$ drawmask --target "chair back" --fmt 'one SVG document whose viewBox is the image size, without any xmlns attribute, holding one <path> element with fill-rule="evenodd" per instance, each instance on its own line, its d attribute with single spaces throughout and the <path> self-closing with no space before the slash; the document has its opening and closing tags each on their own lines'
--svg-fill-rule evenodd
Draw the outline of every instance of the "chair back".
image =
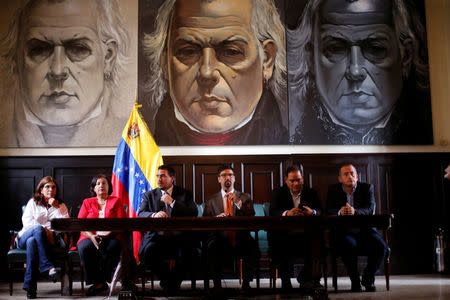
<svg viewBox="0 0 450 300">
<path fill-rule="evenodd" d="M 264 205 L 264 216 L 269 216 L 270 206 L 270 202 L 265 202 Z"/>
<path fill-rule="evenodd" d="M 258 245 L 260 250 L 262 254 L 268 253 L 268 247 L 267 232 L 264 230 L 259 230 L 258 233 Z M 255 212 L 255 216 L 265 216 L 265 205 L 263 204 L 253 204 Z M 251 232 L 252 237 L 256 238 L 255 237 L 255 231 Z"/>
<path fill-rule="evenodd" d="M 205 204 L 206 203 L 202 203 L 200 204 L 196 204 L 197 206 L 198 211 L 198 215 L 196 216 L 201 217 L 203 216 L 203 215 Z"/>
</svg>

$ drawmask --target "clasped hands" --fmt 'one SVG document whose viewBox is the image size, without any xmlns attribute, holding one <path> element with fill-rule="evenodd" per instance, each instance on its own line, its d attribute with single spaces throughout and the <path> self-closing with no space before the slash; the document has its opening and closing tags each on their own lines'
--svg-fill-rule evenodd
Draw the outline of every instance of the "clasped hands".
<svg viewBox="0 0 450 300">
<path fill-rule="evenodd" d="M 340 215 L 343 216 L 353 215 L 355 214 L 355 210 L 354 207 L 350 206 L 349 202 L 348 204 L 347 202 L 346 205 L 342 207 L 341 207 L 340 211 Z"/>
<path fill-rule="evenodd" d="M 164 202 L 165 204 L 170 205 L 172 204 L 174 200 L 173 199 L 169 194 L 165 193 L 164 196 L 163 194 L 160 201 Z M 168 216 L 166 212 L 164 211 L 159 211 L 152 216 L 155 218 L 168 218 Z"/>
<path fill-rule="evenodd" d="M 55 198 L 51 198 L 49 199 L 48 200 L 48 204 L 53 207 L 57 209 L 59 208 L 62 215 L 65 215 L 68 211 L 67 206 L 63 203 L 60 204 Z"/>
<path fill-rule="evenodd" d="M 228 193 L 224 196 L 228 199 L 226 200 L 230 200 L 237 205 L 239 205 L 240 202 L 241 204 L 241 200 L 237 197 L 235 193 Z M 218 217 L 226 217 L 228 216 L 225 212 L 215 216 Z"/>
<path fill-rule="evenodd" d="M 310 207 L 306 206 L 302 206 L 302 208 L 293 208 L 289 210 L 286 212 L 286 216 L 309 216 L 313 215 L 313 211 Z"/>
</svg>

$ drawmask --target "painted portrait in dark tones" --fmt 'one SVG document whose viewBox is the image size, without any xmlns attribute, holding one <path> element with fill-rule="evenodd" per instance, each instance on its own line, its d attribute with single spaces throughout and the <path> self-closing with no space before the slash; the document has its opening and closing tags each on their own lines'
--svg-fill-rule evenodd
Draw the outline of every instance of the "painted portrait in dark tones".
<svg viewBox="0 0 450 300">
<path fill-rule="evenodd" d="M 127 26 L 119 12 L 118 1 L 84 0 L 29 0 L 22 3 L 11 22 L 9 30 L 1 42 L 1 62 L 3 74 L 6 78 L 2 85 L 2 100 L 14 103 L 10 130 L 2 130 L 1 146 L 14 147 L 52 147 L 89 146 L 116 146 L 127 117 L 116 115 L 113 106 L 131 107 L 132 100 L 127 102 L 114 100 L 118 93 L 120 80 L 128 60 L 129 35 Z"/>
<path fill-rule="evenodd" d="M 140 1 L 140 9 L 158 9 L 154 28 L 139 28 L 141 38 L 140 45 L 143 61 L 139 66 L 140 101 L 146 106 L 157 107 L 158 111 L 154 117 L 144 113 L 144 117 L 154 126 L 153 134 L 158 145 L 239 145 L 288 144 L 286 86 L 285 31 L 276 7 L 272 1 L 240 0 L 170 0 L 164 2 L 159 8 L 151 5 L 155 2 Z M 146 13 L 141 11 L 141 18 Z"/>
<path fill-rule="evenodd" d="M 401 0 L 309 0 L 295 28 L 287 28 L 287 52 L 290 113 L 290 144 L 365 144 L 384 145 L 407 144 L 432 144 L 433 140 L 426 42 L 424 22 L 418 13 L 415 1 Z"/>
</svg>

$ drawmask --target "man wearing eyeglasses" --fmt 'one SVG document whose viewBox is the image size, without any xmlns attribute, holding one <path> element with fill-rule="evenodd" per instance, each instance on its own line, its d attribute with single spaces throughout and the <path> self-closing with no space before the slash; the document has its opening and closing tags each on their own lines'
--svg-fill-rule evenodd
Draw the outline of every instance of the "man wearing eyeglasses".
<svg viewBox="0 0 450 300">
<path fill-rule="evenodd" d="M 217 231 L 209 233 L 206 242 L 208 262 L 208 266 L 213 275 L 214 287 L 221 288 L 221 275 L 224 262 L 224 257 L 234 258 L 235 257 L 243 258 L 243 279 L 242 288 L 244 291 L 250 288 L 249 284 L 253 277 L 260 255 L 259 249 L 257 244 L 248 231 Z M 248 194 L 240 192 L 234 189 L 235 177 L 233 168 L 229 165 L 223 165 L 218 170 L 218 181 L 221 186 L 221 190 L 206 201 L 205 208 L 203 216 L 227 217 L 234 216 L 255 216 L 252 200 Z"/>
</svg>

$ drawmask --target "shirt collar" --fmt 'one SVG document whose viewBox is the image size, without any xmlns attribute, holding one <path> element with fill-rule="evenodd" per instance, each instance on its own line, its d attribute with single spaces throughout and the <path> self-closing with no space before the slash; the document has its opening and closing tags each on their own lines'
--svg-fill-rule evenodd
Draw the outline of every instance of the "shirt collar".
<svg viewBox="0 0 450 300">
<path fill-rule="evenodd" d="M 172 185 L 169 189 L 165 190 L 161 190 L 161 191 L 163 194 L 165 193 L 170 195 L 168 196 L 172 196 L 173 189 L 174 185 Z"/>
<path fill-rule="evenodd" d="M 184 117 L 178 109 L 174 102 L 173 104 L 174 106 L 174 113 L 177 120 L 187 125 L 192 131 L 201 133 L 200 132 L 200 131 L 191 125 Z M 237 130 L 245 125 L 252 119 L 256 109 L 256 106 L 255 108 L 250 115 L 246 118 L 239 124 L 235 127 L 229 130 L 228 131 L 228 132 Z"/>
<path fill-rule="evenodd" d="M 227 193 L 226 191 L 222 189 L 221 190 L 221 194 L 223 199 L 224 197 Z M 233 193 L 236 191 L 233 189 L 229 192 L 228 193 Z"/>
<path fill-rule="evenodd" d="M 348 195 L 353 195 L 353 194 L 357 187 L 357 182 L 354 188 L 353 186 L 352 193 L 350 194 L 348 194 L 346 190 L 345 190 L 343 185 L 341 185 L 343 191 Z"/>
</svg>

